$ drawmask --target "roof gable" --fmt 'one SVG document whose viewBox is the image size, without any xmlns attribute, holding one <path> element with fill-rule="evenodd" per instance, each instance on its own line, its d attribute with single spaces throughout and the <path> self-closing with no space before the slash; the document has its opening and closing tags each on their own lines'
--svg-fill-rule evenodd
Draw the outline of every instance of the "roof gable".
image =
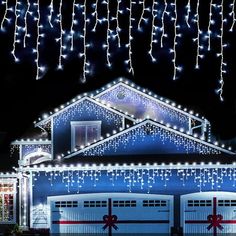
<svg viewBox="0 0 236 236">
<path fill-rule="evenodd" d="M 44 119 L 38 122 L 35 122 L 35 126 L 40 126 L 41 124 L 45 124 L 49 122 L 52 118 L 60 116 L 62 114 L 67 112 L 77 106 L 84 101 L 87 101 L 92 103 L 100 107 L 102 107 L 106 109 L 110 112 L 114 113 L 121 116 L 133 121 L 135 121 L 135 120 L 132 116 L 121 112 L 122 111 L 117 110 L 104 102 L 99 102 L 92 97 L 88 97 L 87 95 L 83 97 L 78 97 L 78 100 L 76 101 L 73 99 L 71 103 L 66 106 L 61 106 L 59 110 L 59 108 L 55 109 L 55 113 L 53 113 L 46 117 L 45 115 Z"/>
<path fill-rule="evenodd" d="M 146 120 L 139 123 L 132 127 L 122 131 L 96 143 L 86 147 L 78 151 L 65 156 L 65 158 L 68 158 L 79 155 L 86 156 L 92 156 L 132 154 L 175 154 L 179 153 L 182 154 L 186 153 L 205 154 L 236 154 L 228 150 L 213 144 L 184 133 L 151 120 Z"/>
</svg>

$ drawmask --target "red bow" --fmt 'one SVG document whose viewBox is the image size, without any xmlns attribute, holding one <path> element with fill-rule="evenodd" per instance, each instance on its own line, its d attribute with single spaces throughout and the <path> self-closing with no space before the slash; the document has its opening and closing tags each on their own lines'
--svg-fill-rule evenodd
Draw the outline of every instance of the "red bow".
<svg viewBox="0 0 236 236">
<path fill-rule="evenodd" d="M 103 220 L 105 224 L 103 227 L 103 231 L 104 230 L 108 227 L 112 227 L 116 230 L 118 230 L 118 228 L 115 224 L 117 221 L 117 216 L 115 215 L 104 215 L 103 218 Z"/>
<path fill-rule="evenodd" d="M 223 230 L 223 226 L 220 225 L 220 223 L 222 223 L 223 216 L 219 214 L 217 215 L 208 215 L 207 219 L 210 224 L 207 228 L 209 231 L 212 227 L 217 228 L 220 230 Z"/>
</svg>

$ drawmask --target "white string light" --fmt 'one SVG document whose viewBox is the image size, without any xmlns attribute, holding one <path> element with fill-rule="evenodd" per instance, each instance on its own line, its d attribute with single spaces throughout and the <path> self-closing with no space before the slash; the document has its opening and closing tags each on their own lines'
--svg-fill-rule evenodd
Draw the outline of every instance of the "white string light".
<svg viewBox="0 0 236 236">
<path fill-rule="evenodd" d="M 7 21 L 9 22 L 11 20 L 7 18 L 7 14 L 10 9 L 8 6 L 8 0 L 4 0 L 6 1 L 1 3 L 5 4 L 5 9 L 3 17 L 1 23 L 1 30 L 5 29 L 4 28 L 3 25 L 4 27 L 4 22 Z"/>
<path fill-rule="evenodd" d="M 165 14 L 169 15 L 169 12 L 167 12 L 167 6 L 168 8 L 167 0 L 164 0 L 165 5 L 164 8 L 163 13 L 162 11 L 161 22 L 161 28 L 162 32 L 160 42 L 161 49 L 163 46 L 163 38 L 168 36 L 167 35 L 165 32 Z"/>
<path fill-rule="evenodd" d="M 26 38 L 31 36 L 28 34 L 28 30 L 27 21 L 28 14 L 30 14 L 30 2 L 31 1 L 27 0 L 27 7 L 24 17 L 24 30 L 23 45 L 24 49 L 26 46 Z"/>
<path fill-rule="evenodd" d="M 185 18 L 186 23 L 188 27 L 189 28 L 190 28 L 189 19 L 191 11 L 191 2 L 190 1 L 192 0 L 188 0 L 188 2 L 186 6 L 187 12 Z"/>
<path fill-rule="evenodd" d="M 95 32 L 97 27 L 98 21 L 98 0 L 96 0 L 96 1 L 94 5 L 94 9 L 95 7 L 93 14 L 92 12 L 92 16 L 95 16 L 95 22 L 94 26 L 92 30 L 93 31 Z"/>
<path fill-rule="evenodd" d="M 123 12 L 120 8 L 120 6 L 121 0 L 117 0 L 116 16 L 112 18 L 112 19 L 116 21 L 116 35 L 115 33 L 114 37 L 117 37 L 118 45 L 119 49 L 121 47 L 121 43 L 120 34 L 121 29 L 119 25 L 119 14 L 122 14 Z"/>
<path fill-rule="evenodd" d="M 87 7 L 86 9 L 87 0 L 84 0 L 84 3 L 82 7 L 84 8 L 83 12 L 84 20 L 83 18 L 84 23 L 83 32 L 84 32 L 82 36 L 81 36 L 83 39 L 83 53 L 80 53 L 80 56 L 83 57 L 83 75 L 81 79 L 82 82 L 86 82 L 86 74 L 90 73 L 89 72 L 88 67 L 90 64 L 91 63 L 87 62 L 87 48 L 91 45 L 86 43 L 87 31 Z"/>
<path fill-rule="evenodd" d="M 220 12 L 221 20 L 221 26 L 220 31 L 222 32 L 218 36 L 220 39 L 220 53 L 217 54 L 218 57 L 220 57 L 220 80 L 219 78 L 220 87 L 217 91 L 219 94 L 221 102 L 222 101 L 224 100 L 223 97 L 224 78 L 223 74 L 227 73 L 225 68 L 227 64 L 224 61 L 224 47 L 228 46 L 223 42 L 224 30 L 224 22 L 226 22 L 226 20 L 224 18 L 224 12 L 223 1 L 225 0 L 221 0 L 221 5 L 219 7 L 221 8 Z"/>
<path fill-rule="evenodd" d="M 16 0 L 15 4 L 15 8 L 14 13 L 15 17 L 14 30 L 13 43 L 13 47 L 12 52 L 11 52 L 14 58 L 15 62 L 18 62 L 19 61 L 19 57 L 18 59 L 15 54 L 16 48 L 16 43 L 19 43 L 20 41 L 21 40 L 17 39 L 17 37 L 19 33 L 17 32 L 18 30 L 18 18 L 20 17 L 19 12 L 21 10 L 18 10 L 18 5 L 19 5 L 21 4 L 17 1 L 19 0 Z"/>
<path fill-rule="evenodd" d="M 59 56 L 58 69 L 62 69 L 63 68 L 62 63 L 62 58 L 64 57 L 63 52 L 63 47 L 64 49 L 63 42 L 63 32 L 64 34 L 62 23 L 62 0 L 60 0 L 59 11 L 58 17 L 59 19 L 57 20 L 60 26 L 60 37 L 55 40 L 58 42 L 59 42 L 60 46 L 59 52 Z"/>
<path fill-rule="evenodd" d="M 111 34 L 110 25 L 110 13 L 109 4 L 109 0 L 105 1 L 105 0 L 103 1 L 104 2 L 102 3 L 107 5 L 107 15 L 106 19 L 107 23 L 107 29 L 106 33 L 107 31 L 106 40 L 106 44 L 103 45 L 104 48 L 106 48 L 106 56 L 107 66 L 110 67 L 111 67 L 110 56 L 110 32 Z"/>
<path fill-rule="evenodd" d="M 157 61 L 156 60 L 156 59 L 153 55 L 153 43 L 155 43 L 158 41 L 154 40 L 155 32 L 155 31 L 157 27 L 155 25 L 155 21 L 156 15 L 155 10 L 156 12 L 155 7 L 156 4 L 157 6 L 157 2 L 154 0 L 152 2 L 151 12 L 152 14 L 151 34 L 150 47 L 150 48 L 149 52 L 148 52 L 153 62 Z"/>
<path fill-rule="evenodd" d="M 174 0 L 174 11 L 175 15 L 173 19 L 174 23 L 174 38 L 173 47 L 172 54 L 173 52 L 173 57 L 172 62 L 173 60 L 174 69 L 173 80 L 177 79 L 176 78 L 176 72 L 177 68 L 176 63 L 176 47 L 177 41 L 176 43 L 177 33 L 177 5 L 176 0 Z"/>
<path fill-rule="evenodd" d="M 215 23 L 214 22 L 212 19 L 212 14 L 213 0 L 211 0 L 210 3 L 210 7 L 209 18 L 208 29 L 207 33 L 208 31 L 208 37 L 207 35 L 208 41 L 208 51 L 212 50 L 211 49 L 211 33 L 212 35 L 211 28 L 211 24 Z"/>
<path fill-rule="evenodd" d="M 133 40 L 132 33 L 132 19 L 133 21 L 132 14 L 132 7 L 133 3 L 132 0 L 130 0 L 130 3 L 129 8 L 126 9 L 129 11 L 129 31 L 128 35 L 129 37 L 129 41 L 127 45 L 126 45 L 128 49 L 128 53 L 129 57 L 127 61 L 126 59 L 126 64 L 130 65 L 129 66 L 129 73 L 132 73 L 134 76 L 134 70 L 132 62 L 132 38 Z"/>
<path fill-rule="evenodd" d="M 196 22 L 197 26 L 197 37 L 193 39 L 194 43 L 195 41 L 197 45 L 197 52 L 196 57 L 195 68 L 198 69 L 199 69 L 199 58 L 203 58 L 203 55 L 200 54 L 200 50 L 202 47 L 200 44 L 200 34 L 202 33 L 200 29 L 199 14 L 199 10 L 200 0 L 197 0 L 197 4 L 196 9 L 195 19 L 194 21 Z"/>
<path fill-rule="evenodd" d="M 40 71 L 39 66 L 40 68 L 39 63 L 39 53 L 40 37 L 40 11 L 39 0 L 37 0 L 37 19 L 36 17 L 37 25 L 37 33 L 36 48 L 36 58 L 35 60 L 37 69 L 36 74 L 36 79 L 39 79 L 40 73 L 39 73 Z"/>
<path fill-rule="evenodd" d="M 144 19 L 144 21 L 147 19 L 144 18 L 145 10 L 146 10 L 145 5 L 145 0 L 141 1 L 139 1 L 139 4 L 142 4 L 142 12 L 138 23 L 138 27 L 139 31 L 141 28 L 141 24 Z"/>
<path fill-rule="evenodd" d="M 234 0 L 233 0 L 232 4 L 229 5 L 232 7 L 232 11 L 228 14 L 231 16 L 232 16 L 232 24 L 230 30 L 232 33 L 236 20 L 235 7 L 236 1 Z"/>
<path fill-rule="evenodd" d="M 52 20 L 52 16 L 54 11 L 53 7 L 54 3 L 54 0 L 51 0 L 49 7 L 49 10 L 50 12 L 48 16 L 48 20 L 51 27 L 52 29 L 53 27 Z"/>
<path fill-rule="evenodd" d="M 72 18 L 70 30 L 70 39 L 71 45 L 70 50 L 73 51 L 74 49 L 74 32 L 75 34 L 74 27 L 75 22 L 76 24 L 75 17 L 75 9 L 76 5 L 75 4 L 75 0 L 73 0 L 72 14 Z"/>
</svg>

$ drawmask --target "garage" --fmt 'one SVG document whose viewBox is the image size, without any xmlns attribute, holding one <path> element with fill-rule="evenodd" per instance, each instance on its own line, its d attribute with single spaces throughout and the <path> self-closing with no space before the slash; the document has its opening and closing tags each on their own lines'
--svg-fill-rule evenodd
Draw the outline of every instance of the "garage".
<svg viewBox="0 0 236 236">
<path fill-rule="evenodd" d="M 184 234 L 189 234 L 194 233 L 198 234 L 202 233 L 216 236 L 217 235 L 229 233 L 236 233 L 236 193 L 230 192 L 203 192 L 199 193 L 196 193 L 184 195 L 181 196 L 181 222 Z"/>
<path fill-rule="evenodd" d="M 173 222 L 173 196 L 169 195 L 141 194 L 128 193 L 98 193 L 94 194 L 81 194 L 57 196 L 48 197 L 48 204 L 50 207 L 50 234 L 86 233 L 95 234 L 101 233 L 111 235 L 121 233 L 163 233 L 170 233 Z"/>
</svg>

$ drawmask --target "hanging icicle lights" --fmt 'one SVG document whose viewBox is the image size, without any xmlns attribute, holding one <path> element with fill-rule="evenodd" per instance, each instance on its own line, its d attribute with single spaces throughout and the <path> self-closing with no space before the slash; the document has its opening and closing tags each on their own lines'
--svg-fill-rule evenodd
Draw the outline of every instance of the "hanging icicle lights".
<svg viewBox="0 0 236 236">
<path fill-rule="evenodd" d="M 75 51 L 81 57 L 83 70 L 81 79 L 84 83 L 92 71 L 90 53 L 94 48 L 96 51 L 100 44 L 104 51 L 104 64 L 110 69 L 113 65 L 113 60 L 117 60 L 116 55 L 117 49 L 123 50 L 124 55 L 123 59 L 128 71 L 135 75 L 135 65 L 134 56 L 137 46 L 134 40 L 143 34 L 151 36 L 148 40 L 147 51 L 152 62 L 159 62 L 159 51 L 165 50 L 171 53 L 170 59 L 173 64 L 173 80 L 177 79 L 184 66 L 178 64 L 178 50 L 181 50 L 181 36 L 188 31 L 191 33 L 195 49 L 195 69 L 201 69 L 201 60 L 208 51 L 214 50 L 219 59 L 219 68 L 218 75 L 220 87 L 216 90 L 221 100 L 223 100 L 223 91 L 226 72 L 226 59 L 224 55 L 224 50 L 227 45 L 225 34 L 234 31 L 236 23 L 235 0 L 224 1 L 218 0 L 186 0 L 182 1 L 174 0 L 131 0 L 127 1 L 121 0 L 97 0 L 85 1 L 72 0 L 68 1 L 62 0 L 0 0 L 0 28 L 2 32 L 12 33 L 13 37 L 11 52 L 15 61 L 19 62 L 22 58 L 22 50 L 32 49 L 36 73 L 36 79 L 40 79 L 44 75 L 48 58 L 41 56 L 41 52 L 46 46 L 48 39 L 55 38 L 58 51 L 54 54 L 58 56 L 57 63 L 57 68 L 62 69 L 68 55 Z M 218 44 L 217 49 L 213 49 L 212 40 Z M 208 16 L 201 11 L 208 8 Z"/>
</svg>

